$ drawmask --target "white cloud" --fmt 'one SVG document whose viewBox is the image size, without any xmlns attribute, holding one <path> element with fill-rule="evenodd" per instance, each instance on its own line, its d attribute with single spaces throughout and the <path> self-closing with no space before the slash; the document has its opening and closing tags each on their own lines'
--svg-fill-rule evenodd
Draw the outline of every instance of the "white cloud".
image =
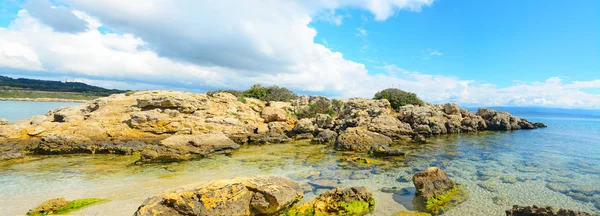
<svg viewBox="0 0 600 216">
<path fill-rule="evenodd" d="M 181 0 L 176 1 L 160 0 L 65 0 L 67 4 L 74 9 L 73 14 L 88 24 L 84 32 L 71 33 L 58 31 L 23 10 L 7 29 L 0 29 L 0 67 L 28 70 L 21 75 L 29 75 L 42 72 L 49 76 L 61 77 L 67 75 L 92 84 L 131 89 L 158 88 L 175 88 L 196 91 L 209 88 L 228 88 L 241 89 L 255 83 L 274 84 L 289 87 L 295 90 L 318 92 L 340 97 L 362 96 L 370 97 L 379 89 L 395 87 L 418 93 L 426 100 L 437 103 L 451 101 L 467 105 L 539 105 L 569 107 L 599 107 L 600 96 L 583 92 L 583 88 L 599 88 L 600 80 L 563 83 L 562 78 L 552 78 L 544 82 L 528 83 L 517 83 L 508 87 L 497 87 L 490 84 L 448 76 L 432 75 L 406 70 L 392 64 L 385 64 L 376 69 L 386 72 L 378 74 L 367 72 L 365 65 L 345 59 L 341 53 L 332 51 L 324 39 L 322 45 L 314 42 L 317 31 L 309 26 L 310 22 L 322 13 L 329 13 L 337 16 L 335 9 L 347 7 L 365 8 L 373 13 L 378 21 L 387 19 L 400 9 L 417 11 L 433 2 L 429 0 L 367 1 L 266 1 L 262 4 L 245 1 L 230 2 L 224 1 L 214 1 L 209 4 L 203 1 Z M 101 26 L 123 34 L 99 32 Z M 443 55 L 439 50 L 429 50 L 428 56 Z"/>
<path fill-rule="evenodd" d="M 356 29 L 357 31 L 358 32 L 354 35 L 361 37 L 363 37 L 367 35 L 367 30 L 361 27 L 360 27 Z"/>
</svg>

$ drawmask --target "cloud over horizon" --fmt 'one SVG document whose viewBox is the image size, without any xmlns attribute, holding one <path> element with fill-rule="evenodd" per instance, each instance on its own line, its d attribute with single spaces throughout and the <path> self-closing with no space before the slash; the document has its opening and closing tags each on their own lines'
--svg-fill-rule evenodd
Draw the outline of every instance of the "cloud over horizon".
<svg viewBox="0 0 600 216">
<path fill-rule="evenodd" d="M 383 22 L 403 10 L 407 13 L 417 12 L 433 4 L 433 0 L 355 1 L 267 1 L 260 5 L 245 1 L 237 2 L 215 1 L 208 4 L 190 0 L 171 1 L 157 0 L 133 0 L 129 1 L 107 0 L 72 0 L 58 1 L 69 6 L 51 6 L 47 0 L 35 0 L 27 3 L 7 29 L 0 28 L 0 68 L 23 71 L 23 75 L 65 76 L 80 77 L 82 81 L 103 86 L 124 86 L 135 82 L 135 88 L 160 87 L 181 89 L 200 90 L 223 88 L 242 89 L 256 83 L 285 86 L 297 91 L 324 94 L 336 97 L 371 97 L 376 91 L 390 87 L 396 87 L 417 93 L 427 101 L 438 103 L 450 101 L 466 105 L 526 105 L 564 107 L 600 108 L 600 94 L 593 94 L 587 89 L 600 89 L 600 80 L 565 82 L 564 78 L 554 77 L 539 82 L 519 83 L 501 87 L 462 78 L 409 71 L 395 65 L 385 63 L 375 67 L 384 73 L 369 72 L 364 64 L 346 59 L 342 53 L 333 51 L 325 45 L 315 43 L 316 29 L 309 25 L 316 19 L 330 19 L 333 24 L 342 25 L 345 17 L 335 12 L 343 8 L 357 8 L 370 12 L 375 20 Z M 442 52 L 428 48 L 427 55 L 441 57 Z M 366 36 L 367 32 L 363 27 L 354 32 L 358 36 Z M 56 17 L 69 17 L 57 21 Z"/>
</svg>

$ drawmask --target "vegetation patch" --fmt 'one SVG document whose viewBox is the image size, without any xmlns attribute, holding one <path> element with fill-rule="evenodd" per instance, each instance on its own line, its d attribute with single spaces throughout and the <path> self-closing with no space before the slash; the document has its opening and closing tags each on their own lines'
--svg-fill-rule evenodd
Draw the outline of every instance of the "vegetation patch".
<svg viewBox="0 0 600 216">
<path fill-rule="evenodd" d="M 306 118 L 312 118 L 316 117 L 317 114 L 326 114 L 332 117 L 336 117 L 338 113 L 330 100 L 323 98 L 311 103 L 304 109 L 296 111 L 296 114 L 299 119 Z"/>
<path fill-rule="evenodd" d="M 398 111 L 400 107 L 411 104 L 412 105 L 424 106 L 424 102 L 420 99 L 418 98 L 416 94 L 404 91 L 399 89 L 394 88 L 390 88 L 381 91 L 375 94 L 374 99 L 387 99 L 390 103 L 392 108 Z"/>
<path fill-rule="evenodd" d="M 279 101 L 288 102 L 297 98 L 297 94 L 286 88 L 273 85 L 275 86 L 264 87 L 258 84 L 251 87 L 247 90 L 242 93 L 242 96 L 247 97 L 254 98 L 265 101 Z"/>
<path fill-rule="evenodd" d="M 86 207 L 90 205 L 108 201 L 98 198 L 84 198 L 86 199 L 81 199 L 69 201 L 68 204 L 55 210 L 52 210 L 48 212 L 29 212 L 25 215 L 34 216 L 53 215 L 66 214 L 72 211 L 80 209 Z M 64 198 L 63 201 L 64 203 Z"/>
<path fill-rule="evenodd" d="M 440 214 L 454 207 L 463 202 L 468 198 L 468 194 L 463 186 L 456 186 L 444 194 L 434 197 L 430 199 L 425 202 L 425 207 L 427 211 L 435 215 Z"/>
</svg>

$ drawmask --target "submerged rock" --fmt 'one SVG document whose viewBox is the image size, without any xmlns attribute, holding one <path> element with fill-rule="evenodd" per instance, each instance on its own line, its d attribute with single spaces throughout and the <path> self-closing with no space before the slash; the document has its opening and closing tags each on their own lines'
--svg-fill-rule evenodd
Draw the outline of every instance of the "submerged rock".
<svg viewBox="0 0 600 216">
<path fill-rule="evenodd" d="M 227 153 L 234 149 L 238 149 L 240 146 L 223 134 L 219 133 L 213 134 L 191 135 L 175 135 L 161 141 L 159 145 L 153 145 L 143 151 L 141 155 L 140 162 L 167 162 L 187 160 L 195 158 L 205 157 L 211 154 L 222 153 Z"/>
<path fill-rule="evenodd" d="M 373 210 L 376 201 L 373 199 L 372 194 L 366 187 L 352 187 L 350 188 L 337 188 L 320 194 L 315 200 L 301 205 L 288 211 L 282 215 L 289 216 L 320 215 L 363 215 L 368 213 Z"/>
<path fill-rule="evenodd" d="M 425 212 L 413 211 L 402 211 L 392 215 L 395 216 L 431 216 L 431 214 Z"/>
<path fill-rule="evenodd" d="M 370 149 L 368 153 L 375 156 L 403 156 L 406 154 L 396 149 L 392 149 L 389 147 L 384 145 L 380 145 L 378 146 L 372 146 Z"/>
<path fill-rule="evenodd" d="M 286 178 L 273 176 L 255 176 L 252 177 L 210 181 L 193 188 L 179 190 L 160 194 L 145 201 L 134 214 L 135 216 L 174 215 L 276 215 L 281 212 L 286 210 L 291 206 L 301 200 L 303 196 L 303 192 L 298 184 Z"/>
<path fill-rule="evenodd" d="M 509 216 L 592 216 L 592 214 L 571 210 L 565 209 L 561 209 L 557 210 L 551 207 L 539 207 L 534 205 L 532 206 L 523 206 L 513 205 L 512 209 L 506 210 L 506 215 Z"/>
<path fill-rule="evenodd" d="M 68 203 L 64 198 L 57 198 L 49 200 L 48 200 L 42 203 L 30 210 L 29 209 L 28 215 L 33 214 L 49 214 L 55 211 L 65 207 L 69 205 L 69 201 Z"/>
</svg>

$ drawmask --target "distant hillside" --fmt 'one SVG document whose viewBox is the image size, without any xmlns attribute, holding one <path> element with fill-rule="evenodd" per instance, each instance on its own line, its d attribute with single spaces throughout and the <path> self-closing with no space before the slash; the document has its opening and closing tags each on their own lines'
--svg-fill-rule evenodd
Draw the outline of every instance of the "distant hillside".
<svg viewBox="0 0 600 216">
<path fill-rule="evenodd" d="M 113 94 L 126 92 L 127 91 L 112 89 L 108 89 L 100 87 L 88 85 L 88 84 L 77 82 L 71 82 L 51 81 L 31 79 L 21 78 L 14 79 L 9 77 L 4 76 L 0 76 L 0 90 L 32 91 L 53 92 L 61 92 L 78 93 L 91 96 L 107 96 Z"/>
</svg>

